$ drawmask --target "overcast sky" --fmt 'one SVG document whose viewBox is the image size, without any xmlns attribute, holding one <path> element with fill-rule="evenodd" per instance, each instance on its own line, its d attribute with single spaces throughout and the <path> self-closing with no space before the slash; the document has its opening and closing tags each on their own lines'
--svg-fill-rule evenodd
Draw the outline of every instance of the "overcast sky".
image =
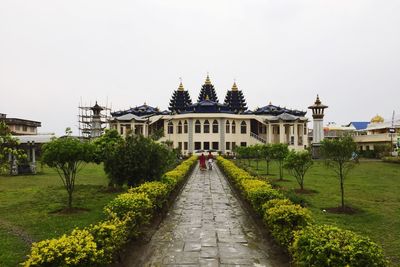
<svg viewBox="0 0 400 267">
<path fill-rule="evenodd" d="M 178 87 L 180 76 L 193 101 L 197 99 L 199 91 L 208 71 L 221 102 L 235 79 L 246 97 L 250 110 L 270 103 L 303 110 L 313 103 L 317 93 L 328 107 L 325 122 L 332 121 L 342 124 L 352 121 L 365 121 L 377 114 L 390 119 L 393 110 L 400 114 L 400 0 L 334 0 L 330 1 L 270 0 L 146 0 L 140 1 L 58 0 L 0 0 L 0 112 L 10 116 L 42 121 L 42 132 L 62 133 L 67 126 L 77 126 L 78 105 L 81 99 L 86 105 L 97 100 L 104 105 L 107 99 L 113 110 L 124 109 L 145 103 L 167 109 L 171 93 Z"/>
</svg>

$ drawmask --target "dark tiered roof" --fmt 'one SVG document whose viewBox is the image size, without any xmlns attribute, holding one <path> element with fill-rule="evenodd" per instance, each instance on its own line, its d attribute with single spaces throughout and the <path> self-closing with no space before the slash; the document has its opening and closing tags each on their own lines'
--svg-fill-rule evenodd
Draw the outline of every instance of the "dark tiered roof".
<svg viewBox="0 0 400 267">
<path fill-rule="evenodd" d="M 228 90 L 227 94 L 225 98 L 224 104 L 228 106 L 230 110 L 234 113 L 242 113 L 247 110 L 247 105 L 242 91 L 237 89 L 238 88 L 235 82 L 232 87 L 232 90 Z"/>
<path fill-rule="evenodd" d="M 254 112 L 254 114 L 259 115 L 271 115 L 275 116 L 280 115 L 284 113 L 290 114 L 296 116 L 305 116 L 306 112 L 305 111 L 293 110 L 284 108 L 270 104 L 269 105 L 259 108 L 257 108 Z"/>
<path fill-rule="evenodd" d="M 217 97 L 215 89 L 210 80 L 209 76 L 207 75 L 205 83 L 202 87 L 198 98 L 198 102 L 201 102 L 205 100 L 210 100 L 214 102 L 218 103 L 218 97 Z"/>
<path fill-rule="evenodd" d="M 187 108 L 187 113 L 231 113 L 231 112 L 228 106 L 219 103 L 208 99 L 195 103 Z"/>
<path fill-rule="evenodd" d="M 192 105 L 192 102 L 188 91 L 185 91 L 181 81 L 179 88 L 177 89 L 179 90 L 175 90 L 171 98 L 169 106 L 169 110 L 174 113 L 180 113 L 185 112 L 188 106 Z"/>
<path fill-rule="evenodd" d="M 136 108 L 131 108 L 127 110 L 121 111 L 117 111 L 110 114 L 114 117 L 116 116 L 120 116 L 128 114 L 133 114 L 140 117 L 150 115 L 154 115 L 161 114 L 160 110 L 158 108 L 152 107 L 146 104 L 139 106 L 134 107 Z"/>
</svg>

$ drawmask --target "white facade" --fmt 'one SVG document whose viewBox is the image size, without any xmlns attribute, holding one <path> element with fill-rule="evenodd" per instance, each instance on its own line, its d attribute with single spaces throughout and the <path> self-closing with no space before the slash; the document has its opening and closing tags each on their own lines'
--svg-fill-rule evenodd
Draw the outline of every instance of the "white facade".
<svg viewBox="0 0 400 267">
<path fill-rule="evenodd" d="M 290 149 L 301 150 L 305 149 L 308 145 L 307 135 L 308 131 L 307 124 L 308 120 L 304 117 L 298 117 L 285 113 L 278 116 L 247 114 L 205 113 L 189 113 L 185 114 L 165 115 L 157 115 L 144 118 L 129 114 L 114 118 L 110 123 L 110 127 L 117 130 L 120 134 L 125 136 L 130 133 L 139 134 L 146 136 L 150 136 L 158 130 L 162 129 L 163 133 L 163 137 L 158 140 L 161 142 L 169 141 L 175 148 L 179 148 L 183 154 L 190 154 L 203 150 L 210 150 L 219 151 L 224 154 L 232 152 L 235 146 L 248 146 L 258 144 L 268 144 L 281 143 L 288 144 Z"/>
</svg>

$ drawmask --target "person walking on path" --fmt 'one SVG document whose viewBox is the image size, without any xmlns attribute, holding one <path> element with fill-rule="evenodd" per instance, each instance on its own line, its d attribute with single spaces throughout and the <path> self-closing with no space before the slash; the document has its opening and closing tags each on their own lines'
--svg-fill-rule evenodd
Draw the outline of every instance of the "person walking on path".
<svg viewBox="0 0 400 267">
<path fill-rule="evenodd" d="M 208 164 L 209 170 L 212 170 L 212 166 L 214 157 L 213 156 L 210 150 L 209 153 L 207 157 Z"/>
<path fill-rule="evenodd" d="M 206 167 L 206 158 L 203 153 L 202 153 L 200 157 L 199 158 L 199 164 L 200 170 L 204 170 L 208 169 Z"/>
</svg>

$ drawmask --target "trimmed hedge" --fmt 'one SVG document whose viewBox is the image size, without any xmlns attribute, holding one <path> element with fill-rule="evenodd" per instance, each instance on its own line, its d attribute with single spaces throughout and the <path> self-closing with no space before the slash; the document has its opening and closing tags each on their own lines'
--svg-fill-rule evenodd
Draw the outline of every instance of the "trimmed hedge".
<svg viewBox="0 0 400 267">
<path fill-rule="evenodd" d="M 65 234 L 57 239 L 53 239 L 45 240 L 32 244 L 31 251 L 23 266 L 83 266 L 104 266 L 110 264 L 116 256 L 130 239 L 139 235 L 146 224 L 148 224 L 155 211 L 163 206 L 174 189 L 186 178 L 197 162 L 197 157 L 193 156 L 179 165 L 173 170 L 166 173 L 160 182 L 148 182 L 134 188 L 129 189 L 127 193 L 121 194 L 107 204 L 104 211 L 107 216 L 106 220 L 82 229 L 75 229 L 68 235 Z"/>
<path fill-rule="evenodd" d="M 325 266 L 329 267 L 344 266 L 360 267 L 371 266 L 386 266 L 389 264 L 385 259 L 382 251 L 380 247 L 368 238 L 358 235 L 351 231 L 343 230 L 333 226 L 325 225 L 313 225 L 295 233 L 294 241 L 290 249 L 293 259 L 297 266 Z"/>
<path fill-rule="evenodd" d="M 291 254 L 293 266 L 387 266 L 387 262 L 380 247 L 375 243 L 366 238 L 349 231 L 340 229 L 336 227 L 323 225 L 323 226 L 312 224 L 311 212 L 307 209 L 293 203 L 288 199 L 283 197 L 282 193 L 275 189 L 267 182 L 256 178 L 234 164 L 233 162 L 222 157 L 217 157 L 217 163 L 226 175 L 258 214 L 262 216 L 265 224 L 276 241 Z"/>
</svg>

